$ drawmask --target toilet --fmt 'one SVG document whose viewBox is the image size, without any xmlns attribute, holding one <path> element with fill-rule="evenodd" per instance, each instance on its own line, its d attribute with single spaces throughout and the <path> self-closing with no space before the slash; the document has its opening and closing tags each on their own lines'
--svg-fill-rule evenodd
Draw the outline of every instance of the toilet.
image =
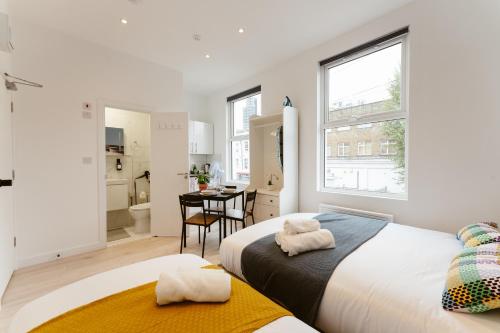
<svg viewBox="0 0 500 333">
<path fill-rule="evenodd" d="M 148 202 L 129 207 L 129 212 L 135 224 L 135 233 L 146 233 L 150 231 L 150 210 L 151 204 Z"/>
</svg>

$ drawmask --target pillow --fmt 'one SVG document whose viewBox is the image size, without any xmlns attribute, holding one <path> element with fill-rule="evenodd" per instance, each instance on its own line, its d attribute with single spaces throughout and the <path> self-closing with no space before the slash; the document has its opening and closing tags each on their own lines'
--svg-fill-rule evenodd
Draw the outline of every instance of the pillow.
<svg viewBox="0 0 500 333">
<path fill-rule="evenodd" d="M 459 230 L 457 234 L 457 239 L 461 240 L 463 243 L 467 243 L 470 239 L 486 233 L 497 232 L 497 229 L 490 224 L 486 223 L 475 223 L 466 226 Z"/>
<path fill-rule="evenodd" d="M 476 236 L 471 238 L 464 244 L 465 248 L 469 248 L 491 243 L 496 243 L 500 242 L 500 233 L 495 231 L 491 232 L 489 232 L 482 234 Z"/>
<path fill-rule="evenodd" d="M 452 261 L 448 273 L 445 289 L 442 296 L 442 305 L 445 310 L 460 312 L 475 313 L 479 313 L 498 308 L 500 308 L 500 243 L 491 243 L 471 248 L 465 249 L 457 256 Z"/>
</svg>

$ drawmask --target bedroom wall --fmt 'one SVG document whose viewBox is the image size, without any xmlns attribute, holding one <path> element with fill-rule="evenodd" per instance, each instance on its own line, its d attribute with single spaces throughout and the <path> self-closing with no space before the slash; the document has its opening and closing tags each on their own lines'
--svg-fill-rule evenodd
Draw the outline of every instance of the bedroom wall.
<svg viewBox="0 0 500 333">
<path fill-rule="evenodd" d="M 97 108 L 106 104 L 118 105 L 136 110 L 152 110 L 160 112 L 178 112 L 183 110 L 183 84 L 180 72 L 113 51 L 101 46 L 67 36 L 61 33 L 18 20 L 14 16 L 13 25 L 14 41 L 16 49 L 12 67 L 16 75 L 44 84 L 44 89 L 21 88 L 16 95 L 15 130 L 16 149 L 15 153 L 16 175 L 15 213 L 16 217 L 15 227 L 17 239 L 17 264 L 23 266 L 49 260 L 102 246 L 103 236 L 99 234 L 98 208 L 104 203 L 98 201 L 98 137 Z M 90 120 L 83 116 L 83 102 L 91 103 Z"/>
<path fill-rule="evenodd" d="M 495 42 L 498 38 L 500 2 L 488 0 L 417 0 L 410 4 L 328 42 L 296 56 L 261 73 L 211 95 L 209 101 L 216 132 L 215 143 L 216 153 L 226 156 L 226 97 L 260 84 L 262 88 L 262 114 L 278 113 L 284 95 L 289 95 L 300 113 L 299 163 L 300 211 L 317 211 L 319 203 L 327 203 L 360 209 L 393 214 L 399 223 L 456 233 L 463 224 L 483 220 L 500 220 L 500 177 L 498 173 L 500 162 L 500 95 L 497 90 L 500 85 L 500 44 Z M 409 63 L 409 186 L 408 201 L 318 192 L 317 187 L 317 173 L 318 79 L 319 61 L 410 24 Z"/>
<path fill-rule="evenodd" d="M 211 122 L 211 118 L 208 106 L 208 96 L 188 91 L 185 91 L 183 97 L 183 109 L 190 114 L 190 120 L 193 120 L 205 122 Z"/>
</svg>

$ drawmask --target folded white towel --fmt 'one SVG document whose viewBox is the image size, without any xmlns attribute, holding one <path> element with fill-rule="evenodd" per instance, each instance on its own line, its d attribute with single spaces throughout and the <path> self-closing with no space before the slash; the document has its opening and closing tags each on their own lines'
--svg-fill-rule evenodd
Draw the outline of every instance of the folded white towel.
<svg viewBox="0 0 500 333">
<path fill-rule="evenodd" d="M 301 233 L 316 231 L 320 229 L 320 224 L 318 220 L 312 219 L 289 219 L 285 220 L 283 229 L 285 233 L 291 235 Z"/>
<path fill-rule="evenodd" d="M 282 234 L 280 235 L 276 234 L 276 242 L 281 245 L 281 249 L 285 252 L 287 252 L 289 256 L 293 256 L 303 252 L 314 250 L 322 249 L 335 248 L 335 240 L 332 234 L 329 230 L 325 229 L 320 229 L 320 230 L 292 235 Z"/>
<path fill-rule="evenodd" d="M 231 276 L 222 270 L 214 269 L 200 269 L 183 269 L 176 271 L 161 273 L 156 287 L 157 305 L 165 305 L 174 302 L 181 302 L 187 300 L 197 302 L 225 302 L 230 298 L 231 290 Z"/>
</svg>

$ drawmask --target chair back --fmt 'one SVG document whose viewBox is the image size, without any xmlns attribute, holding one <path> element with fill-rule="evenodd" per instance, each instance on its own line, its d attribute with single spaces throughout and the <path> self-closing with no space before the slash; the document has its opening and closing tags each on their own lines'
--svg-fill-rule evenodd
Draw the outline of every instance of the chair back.
<svg viewBox="0 0 500 333">
<path fill-rule="evenodd" d="M 203 212 L 205 215 L 205 210 L 204 203 L 203 199 L 198 196 L 194 195 L 184 194 L 186 195 L 179 195 L 179 200 L 181 211 L 183 221 L 186 221 L 187 213 L 187 207 L 199 207 L 203 208 Z"/>
<path fill-rule="evenodd" d="M 246 197 L 245 203 L 244 212 L 248 212 L 247 211 L 253 214 L 255 203 L 256 198 L 257 190 L 256 190 L 252 192 L 247 192 Z M 251 206 L 250 210 L 248 210 L 249 204 L 250 202 Z"/>
</svg>

